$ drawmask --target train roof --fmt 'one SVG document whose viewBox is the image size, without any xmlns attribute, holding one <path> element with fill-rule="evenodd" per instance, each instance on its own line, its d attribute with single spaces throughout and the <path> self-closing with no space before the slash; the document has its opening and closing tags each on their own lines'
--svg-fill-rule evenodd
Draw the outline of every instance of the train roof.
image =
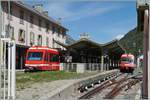
<svg viewBox="0 0 150 100">
<path fill-rule="evenodd" d="M 121 58 L 122 57 L 134 57 L 134 55 L 132 54 L 122 54 Z"/>
<path fill-rule="evenodd" d="M 57 52 L 59 51 L 56 49 L 50 48 L 46 46 L 32 46 L 34 47 L 30 47 L 29 50 L 49 50 Z"/>
</svg>

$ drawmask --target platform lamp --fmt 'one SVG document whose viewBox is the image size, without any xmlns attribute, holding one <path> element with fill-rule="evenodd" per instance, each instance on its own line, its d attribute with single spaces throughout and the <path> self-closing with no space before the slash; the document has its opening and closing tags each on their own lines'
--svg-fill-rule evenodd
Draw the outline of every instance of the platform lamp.
<svg viewBox="0 0 150 100">
<path fill-rule="evenodd" d="M 10 27 L 10 17 L 11 17 L 10 13 L 11 7 L 10 9 L 11 3 L 11 1 L 9 1 L 11 0 L 7 1 L 8 5 L 8 18 L 9 16 L 8 23 L 8 34 L 10 35 L 6 36 L 6 34 L 4 34 L 4 38 L 1 39 L 5 45 L 5 53 L 6 51 L 6 42 L 8 45 L 8 88 L 7 88 L 8 90 L 7 95 L 8 99 L 15 100 L 15 93 L 16 89 L 15 91 L 16 85 L 15 87 L 16 81 L 16 72 L 15 74 L 16 70 L 15 72 L 16 62 L 16 45 L 14 40 L 11 40 L 13 39 L 9 36 L 11 36 Z M 6 59 L 7 58 L 3 59 L 6 60 Z M 5 100 L 5 95 L 4 98 Z"/>
</svg>

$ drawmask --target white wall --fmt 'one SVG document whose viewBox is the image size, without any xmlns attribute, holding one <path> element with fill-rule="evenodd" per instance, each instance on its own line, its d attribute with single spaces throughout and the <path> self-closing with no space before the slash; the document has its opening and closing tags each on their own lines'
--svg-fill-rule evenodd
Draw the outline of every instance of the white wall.
<svg viewBox="0 0 150 100">
<path fill-rule="evenodd" d="M 59 47 L 61 47 L 56 44 L 54 45 L 56 46 L 53 46 L 53 37 L 56 41 L 57 40 L 60 42 L 65 43 L 66 38 L 61 36 L 63 35 L 61 33 L 59 37 L 56 35 L 59 33 L 56 33 L 52 34 L 52 30 L 49 30 L 49 32 L 46 32 L 45 23 L 46 20 L 44 18 L 37 16 L 31 12 L 28 11 L 24 9 L 14 5 L 13 8 L 13 14 L 11 22 L 10 20 L 10 24 L 13 28 L 14 26 L 14 33 L 15 41 L 16 43 L 21 45 L 30 46 L 30 32 L 33 32 L 34 34 L 34 42 L 35 44 L 33 45 L 37 45 L 38 44 L 37 39 L 38 35 L 41 35 L 42 37 L 42 46 L 46 46 L 46 37 L 50 38 L 49 39 L 49 47 L 55 47 L 55 48 Z M 18 41 L 18 37 L 19 29 L 21 29 L 25 30 L 25 43 L 21 43 Z M 24 11 L 24 24 L 20 24 L 20 17 L 19 19 L 20 14 L 20 10 Z M 3 11 L 4 21 L 4 25 L 8 25 L 8 17 L 7 13 Z M 34 16 L 34 21 L 33 28 L 30 27 L 30 21 L 29 23 L 30 17 L 31 14 Z M 42 21 L 42 24 L 41 31 L 39 30 L 38 21 L 39 17 Z M 5 8 L 6 10 L 6 7 Z"/>
</svg>

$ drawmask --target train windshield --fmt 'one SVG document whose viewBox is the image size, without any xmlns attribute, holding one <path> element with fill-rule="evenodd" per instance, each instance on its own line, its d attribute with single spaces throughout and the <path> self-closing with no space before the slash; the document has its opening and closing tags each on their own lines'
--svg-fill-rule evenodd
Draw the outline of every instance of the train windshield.
<svg viewBox="0 0 150 100">
<path fill-rule="evenodd" d="M 133 59 L 129 58 L 121 58 L 121 62 L 128 62 L 132 63 L 133 61 Z"/>
<path fill-rule="evenodd" d="M 43 52 L 29 52 L 28 55 L 27 60 L 42 60 Z"/>
</svg>

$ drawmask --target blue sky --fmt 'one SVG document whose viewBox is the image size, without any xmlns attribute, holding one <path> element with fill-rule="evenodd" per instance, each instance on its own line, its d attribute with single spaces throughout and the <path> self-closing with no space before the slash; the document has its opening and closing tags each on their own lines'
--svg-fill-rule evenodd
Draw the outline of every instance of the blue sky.
<svg viewBox="0 0 150 100">
<path fill-rule="evenodd" d="M 108 42 L 116 38 L 120 38 L 121 37 L 125 34 L 132 29 L 136 27 L 137 23 L 136 3 L 136 1 L 123 1 L 119 0 L 113 1 L 60 1 L 62 2 L 57 1 L 53 1 L 49 0 L 49 1 L 42 0 L 38 1 L 34 0 L 33 1 L 29 0 L 29 1 L 24 2 L 31 5 L 42 3 L 44 8 L 44 10 L 48 10 L 49 12 L 49 16 L 50 16 L 55 19 L 61 18 L 61 22 L 65 27 L 69 29 L 69 31 L 67 33 L 73 37 L 74 39 L 78 40 L 80 34 L 85 32 L 89 34 L 90 35 L 90 39 L 94 40 L 95 42 L 104 43 Z"/>
</svg>

